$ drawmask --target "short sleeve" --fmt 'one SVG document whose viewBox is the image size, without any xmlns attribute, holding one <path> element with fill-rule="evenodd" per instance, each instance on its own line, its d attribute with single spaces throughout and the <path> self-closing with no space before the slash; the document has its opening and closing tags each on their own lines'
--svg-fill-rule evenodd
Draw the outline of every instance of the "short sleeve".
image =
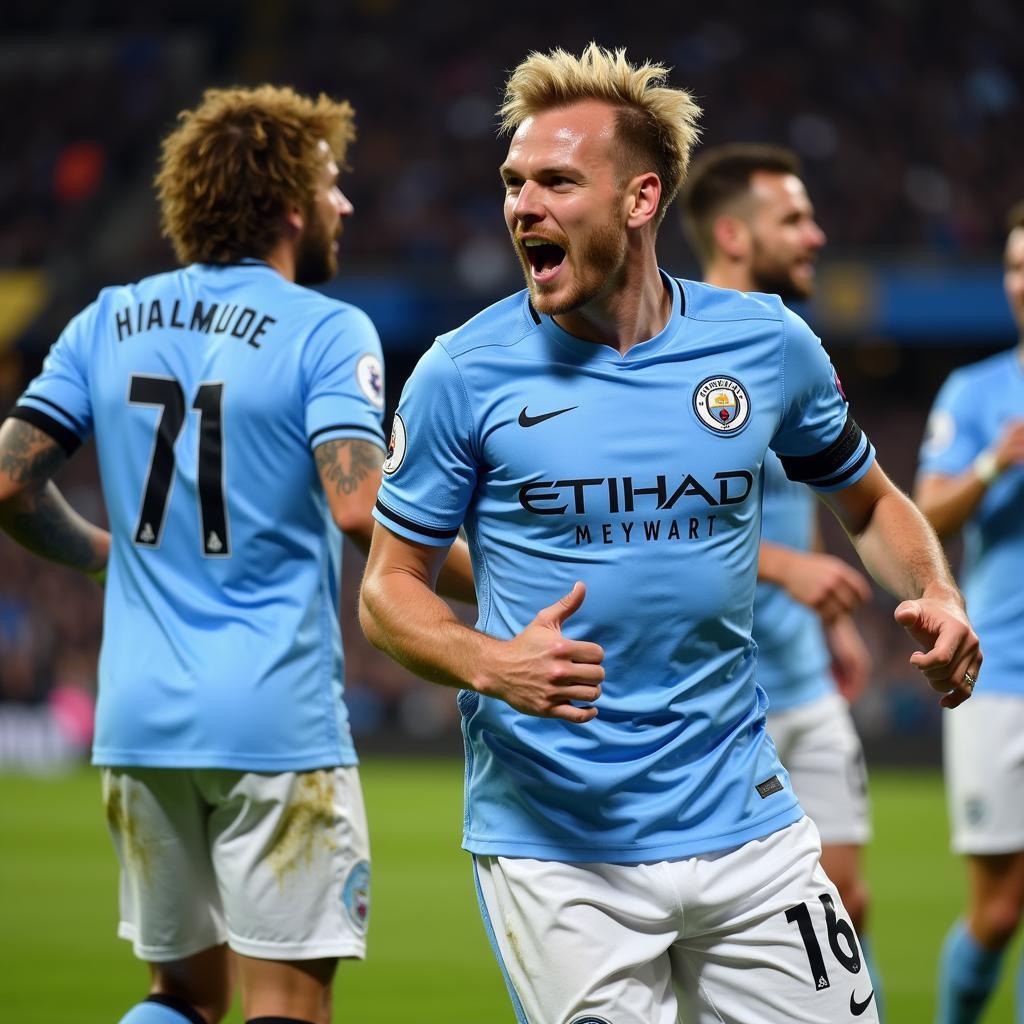
<svg viewBox="0 0 1024 1024">
<path fill-rule="evenodd" d="M 819 491 L 833 491 L 852 485 L 867 472 L 874 460 L 874 449 L 852 417 L 838 377 L 820 341 L 800 317 L 785 309 L 785 340 L 782 371 L 783 401 L 782 421 L 770 445 L 779 456 L 789 479 L 806 484 Z"/>
<path fill-rule="evenodd" d="M 48 434 L 70 455 L 93 433 L 93 411 L 90 387 L 88 354 L 94 337 L 98 303 L 94 302 L 71 320 L 47 355 L 40 374 L 30 383 L 12 411 L 11 416 L 27 422 Z"/>
<path fill-rule="evenodd" d="M 384 387 L 382 352 L 378 335 L 370 319 L 358 309 L 347 307 L 328 318 L 316 328 L 307 341 L 302 354 L 302 373 L 305 398 L 305 430 L 310 447 L 314 448 L 327 441 L 342 438 L 362 438 L 384 447 L 383 425 Z"/>
<path fill-rule="evenodd" d="M 986 441 L 980 430 L 980 424 L 971 391 L 962 374 L 954 373 L 946 381 L 936 398 L 929 416 L 920 452 L 919 473 L 934 473 L 956 475 L 965 470 L 986 445 Z"/>
<path fill-rule="evenodd" d="M 449 545 L 457 535 L 477 481 L 476 443 L 469 399 L 457 367 L 443 346 L 436 343 L 423 356 L 405 386 L 394 421 L 380 494 L 373 515 L 386 528 L 409 540 L 435 546 Z"/>
</svg>

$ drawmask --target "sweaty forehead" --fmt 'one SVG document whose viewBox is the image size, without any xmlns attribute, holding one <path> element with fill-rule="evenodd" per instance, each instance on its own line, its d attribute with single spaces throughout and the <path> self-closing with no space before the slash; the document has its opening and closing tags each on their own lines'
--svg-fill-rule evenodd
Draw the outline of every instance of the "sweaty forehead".
<svg viewBox="0 0 1024 1024">
<path fill-rule="evenodd" d="M 550 109 L 528 117 L 521 123 L 512 138 L 506 164 L 530 163 L 576 163 L 602 159 L 608 156 L 615 137 L 616 123 L 614 108 L 598 101 L 585 101 L 569 106 Z"/>
</svg>

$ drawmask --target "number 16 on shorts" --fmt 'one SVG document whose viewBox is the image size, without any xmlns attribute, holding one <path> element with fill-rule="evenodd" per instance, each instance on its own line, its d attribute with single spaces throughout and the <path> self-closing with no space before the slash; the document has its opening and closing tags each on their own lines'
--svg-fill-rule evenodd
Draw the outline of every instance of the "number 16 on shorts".
<svg viewBox="0 0 1024 1024">
<path fill-rule="evenodd" d="M 852 925 L 838 917 L 832 897 L 827 893 L 822 893 L 819 898 L 825 912 L 827 939 L 832 952 L 840 964 L 849 972 L 855 974 L 861 971 L 861 958 L 858 944 Z M 798 926 L 808 959 L 812 983 L 818 990 L 830 987 L 830 982 L 820 944 L 814 930 L 810 912 L 806 903 L 800 903 L 786 911 L 785 916 L 787 921 Z"/>
</svg>

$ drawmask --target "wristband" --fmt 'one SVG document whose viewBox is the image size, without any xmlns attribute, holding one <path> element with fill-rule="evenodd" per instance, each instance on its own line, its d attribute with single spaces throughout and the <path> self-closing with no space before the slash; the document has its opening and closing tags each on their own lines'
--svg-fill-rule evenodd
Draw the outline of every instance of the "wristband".
<svg viewBox="0 0 1024 1024">
<path fill-rule="evenodd" d="M 995 454 L 990 450 L 986 449 L 974 459 L 972 467 L 977 477 L 985 486 L 989 486 L 1001 474 Z"/>
</svg>

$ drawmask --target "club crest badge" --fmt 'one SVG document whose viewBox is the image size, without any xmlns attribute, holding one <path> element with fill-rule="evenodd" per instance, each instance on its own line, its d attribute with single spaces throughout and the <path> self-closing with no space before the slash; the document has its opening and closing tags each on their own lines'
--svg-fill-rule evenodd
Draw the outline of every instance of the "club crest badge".
<svg viewBox="0 0 1024 1024">
<path fill-rule="evenodd" d="M 365 933 L 368 924 L 370 891 L 370 868 L 367 861 L 359 861 L 350 871 L 344 883 L 342 899 L 348 915 L 354 926 L 358 931 Z"/>
<path fill-rule="evenodd" d="M 383 371 L 380 361 L 375 355 L 368 353 L 362 356 L 357 363 L 356 372 L 357 381 L 362 394 L 377 408 L 383 408 L 384 399 Z"/>
<path fill-rule="evenodd" d="M 739 433 L 749 420 L 750 408 L 749 398 L 743 386 L 736 379 L 725 376 L 708 377 L 698 385 L 693 396 L 693 408 L 700 421 L 715 433 L 729 435 Z"/>
<path fill-rule="evenodd" d="M 387 456 L 382 467 L 383 474 L 390 476 L 398 470 L 404 459 L 407 448 L 407 436 L 405 424 L 401 416 L 397 412 L 394 417 L 392 429 L 388 447 Z"/>
</svg>

